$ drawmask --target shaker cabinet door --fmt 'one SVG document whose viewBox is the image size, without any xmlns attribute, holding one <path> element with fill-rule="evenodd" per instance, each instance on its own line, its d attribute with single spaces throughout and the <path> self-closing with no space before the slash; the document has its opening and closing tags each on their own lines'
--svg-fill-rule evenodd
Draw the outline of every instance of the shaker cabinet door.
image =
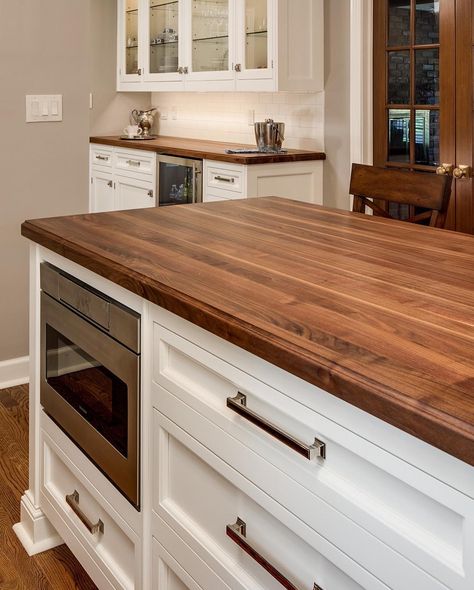
<svg viewBox="0 0 474 590">
<path fill-rule="evenodd" d="M 115 210 L 115 193 L 113 185 L 113 173 L 108 171 L 105 172 L 93 170 L 91 174 L 90 212 L 100 212 Z"/>
<path fill-rule="evenodd" d="M 152 183 L 123 176 L 115 176 L 116 208 L 118 210 L 133 209 L 154 207 L 156 202 L 154 186 Z"/>
</svg>

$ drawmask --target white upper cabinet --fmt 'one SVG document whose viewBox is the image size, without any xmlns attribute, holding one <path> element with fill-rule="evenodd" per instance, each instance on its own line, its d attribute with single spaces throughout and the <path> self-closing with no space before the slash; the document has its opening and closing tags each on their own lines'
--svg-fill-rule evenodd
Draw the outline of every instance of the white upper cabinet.
<svg viewBox="0 0 474 590">
<path fill-rule="evenodd" d="M 118 0 L 118 90 L 127 91 L 318 91 L 324 88 L 324 0 Z"/>
</svg>

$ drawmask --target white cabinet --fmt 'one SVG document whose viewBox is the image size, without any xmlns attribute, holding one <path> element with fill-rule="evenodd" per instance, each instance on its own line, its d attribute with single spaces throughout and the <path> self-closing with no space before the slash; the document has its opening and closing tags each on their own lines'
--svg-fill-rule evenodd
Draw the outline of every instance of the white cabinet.
<svg viewBox="0 0 474 590">
<path fill-rule="evenodd" d="M 448 457 L 446 474 L 437 468 L 440 451 L 397 430 L 402 446 L 393 445 L 392 427 L 171 314 L 153 306 L 154 338 L 152 389 L 154 409 L 153 516 L 156 530 L 163 521 L 231 588 L 276 590 L 280 587 L 261 566 L 260 555 L 297 587 L 312 588 L 314 583 L 326 590 L 378 589 L 407 590 L 470 590 L 474 579 L 474 489 L 465 487 L 472 480 L 472 467 Z M 239 518 L 247 524 L 247 530 L 230 536 L 227 528 L 236 524 Z M 180 562 L 182 549 L 175 544 L 174 557 Z"/>
<path fill-rule="evenodd" d="M 101 212 L 113 210 L 115 209 L 115 194 L 113 180 L 113 174 L 111 170 L 102 170 L 92 167 L 91 174 L 90 212 Z"/>
<path fill-rule="evenodd" d="M 90 176 L 91 180 L 90 193 L 90 212 L 97 212 L 153 207 L 156 203 L 155 187 L 156 183 L 156 154 L 142 150 L 129 150 L 121 148 L 110 148 L 91 144 L 91 165 Z"/>
<path fill-rule="evenodd" d="M 204 160 L 204 174 L 203 201 L 208 202 L 229 199 L 238 199 L 255 197 L 272 196 L 284 197 L 318 204 L 322 204 L 323 192 L 323 162 L 318 160 L 294 162 L 285 162 L 269 164 L 254 164 L 246 166 L 237 164 L 216 161 Z"/>
<path fill-rule="evenodd" d="M 318 91 L 324 88 L 324 0 L 118 0 L 118 90 L 137 91 Z"/>
</svg>

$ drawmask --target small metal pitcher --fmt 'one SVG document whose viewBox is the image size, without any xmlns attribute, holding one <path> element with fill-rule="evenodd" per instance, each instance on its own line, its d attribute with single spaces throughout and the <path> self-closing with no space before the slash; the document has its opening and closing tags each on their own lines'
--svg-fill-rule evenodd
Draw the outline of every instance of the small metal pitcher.
<svg viewBox="0 0 474 590">
<path fill-rule="evenodd" d="M 148 136 L 153 125 L 154 121 L 154 115 L 157 109 L 156 108 L 152 108 L 145 111 L 141 111 L 134 109 L 131 113 L 131 120 L 142 129 L 142 136 Z"/>
</svg>

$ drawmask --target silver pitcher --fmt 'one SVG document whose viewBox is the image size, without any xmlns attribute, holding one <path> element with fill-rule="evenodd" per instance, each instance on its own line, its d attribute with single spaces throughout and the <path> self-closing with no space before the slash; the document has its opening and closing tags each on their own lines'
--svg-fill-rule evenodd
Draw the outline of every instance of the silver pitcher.
<svg viewBox="0 0 474 590">
<path fill-rule="evenodd" d="M 264 152 L 277 152 L 281 151 L 284 139 L 285 127 L 285 123 L 280 122 L 276 122 L 272 119 L 267 119 L 263 122 L 257 122 L 254 124 L 256 141 L 259 151 Z"/>
<path fill-rule="evenodd" d="M 154 115 L 157 109 L 152 107 L 151 109 L 144 111 L 139 110 L 135 109 L 131 112 L 131 120 L 142 129 L 142 135 L 146 136 L 150 135 L 150 131 L 153 126 L 154 120 Z"/>
</svg>

